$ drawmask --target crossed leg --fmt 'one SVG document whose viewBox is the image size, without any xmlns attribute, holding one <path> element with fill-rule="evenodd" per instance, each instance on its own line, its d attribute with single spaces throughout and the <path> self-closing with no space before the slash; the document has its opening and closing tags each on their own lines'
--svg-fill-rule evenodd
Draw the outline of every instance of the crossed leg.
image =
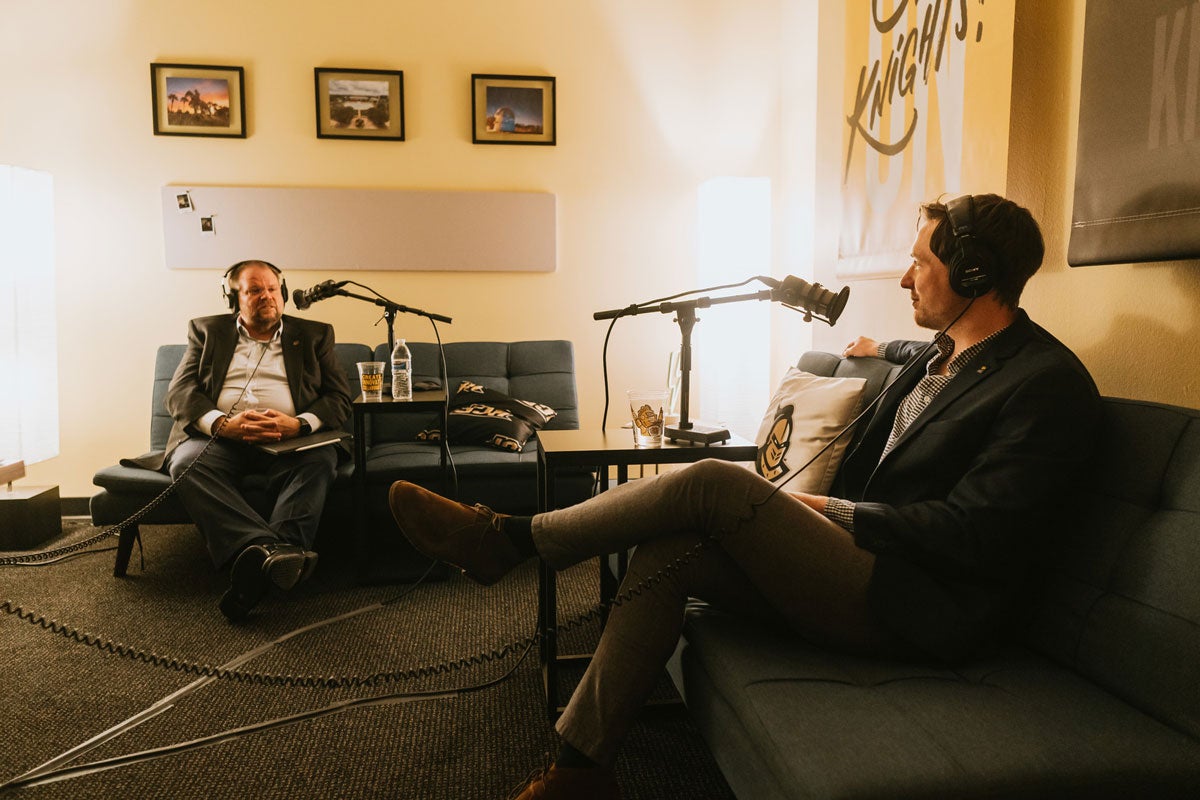
<svg viewBox="0 0 1200 800">
<path fill-rule="evenodd" d="M 683 625 L 685 604 L 692 597 L 740 614 L 783 621 L 793 632 L 827 646 L 863 653 L 887 652 L 892 638 L 874 622 L 867 608 L 867 591 L 875 556 L 856 546 L 850 534 L 784 491 L 771 495 L 775 486 L 740 466 L 708 459 L 681 470 L 619 486 L 583 504 L 533 517 L 532 532 L 537 551 L 557 570 L 591 557 L 636 547 L 620 592 L 637 586 L 636 596 L 613 609 L 595 654 L 557 726 L 563 739 L 598 763 L 611 764 L 619 744 L 674 651 Z"/>
</svg>

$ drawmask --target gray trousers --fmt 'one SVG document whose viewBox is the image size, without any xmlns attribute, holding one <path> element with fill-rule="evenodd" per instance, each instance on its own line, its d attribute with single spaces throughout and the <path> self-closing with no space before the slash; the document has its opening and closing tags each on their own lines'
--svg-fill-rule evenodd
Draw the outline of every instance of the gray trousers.
<svg viewBox="0 0 1200 800">
<path fill-rule="evenodd" d="M 225 567 L 248 543 L 269 541 L 296 544 L 312 550 L 326 496 L 335 476 L 338 455 L 332 445 L 299 452 L 271 455 L 243 443 L 216 440 L 176 489 L 182 504 L 205 538 L 212 562 L 219 568 Z M 197 456 L 209 441 L 205 438 L 190 438 L 181 443 L 170 455 L 167 466 L 172 478 L 176 478 Z M 261 474 L 265 481 L 265 494 L 273 504 L 266 518 L 256 510 L 238 488 L 245 475 Z"/>
<path fill-rule="evenodd" d="M 871 617 L 865 600 L 875 556 L 856 546 L 849 533 L 783 490 L 764 503 L 774 486 L 743 466 L 709 459 L 683 469 L 629 482 L 576 506 L 535 516 L 532 529 L 536 550 L 553 569 L 562 569 L 591 557 L 636 547 L 621 591 L 657 574 L 713 533 L 720 537 L 676 570 L 612 610 L 593 659 L 556 727 L 563 739 L 598 763 L 611 764 L 621 740 L 655 685 L 679 640 L 688 598 L 699 598 L 723 610 L 778 622 L 803 637 L 826 646 L 859 653 L 887 653 L 893 639 Z"/>
</svg>

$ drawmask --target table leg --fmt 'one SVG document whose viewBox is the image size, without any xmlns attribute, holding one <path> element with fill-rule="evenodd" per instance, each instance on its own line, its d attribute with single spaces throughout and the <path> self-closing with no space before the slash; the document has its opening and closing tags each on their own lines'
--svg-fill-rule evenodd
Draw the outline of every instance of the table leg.
<svg viewBox="0 0 1200 800">
<path fill-rule="evenodd" d="M 558 679 L 556 574 L 544 560 L 538 559 L 538 628 L 540 636 L 539 650 L 548 718 L 556 719 L 558 708 Z M 538 508 L 543 512 L 554 508 L 555 498 L 553 471 L 539 448 L 538 491 Z"/>
<path fill-rule="evenodd" d="M 366 502 L 366 457 L 365 414 L 356 408 L 353 412 L 354 498 L 354 543 L 355 565 L 362 576 L 367 573 L 368 534 L 368 526 Z"/>
</svg>

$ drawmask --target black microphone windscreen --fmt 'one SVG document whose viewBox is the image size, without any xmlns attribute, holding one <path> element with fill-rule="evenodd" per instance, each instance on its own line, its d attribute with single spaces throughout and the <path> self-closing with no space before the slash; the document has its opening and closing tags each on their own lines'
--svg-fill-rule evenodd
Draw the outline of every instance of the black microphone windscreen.
<svg viewBox="0 0 1200 800">
<path fill-rule="evenodd" d="M 846 285 L 830 303 L 825 315 L 830 325 L 833 326 L 843 311 L 849 298 L 850 290 Z"/>
</svg>

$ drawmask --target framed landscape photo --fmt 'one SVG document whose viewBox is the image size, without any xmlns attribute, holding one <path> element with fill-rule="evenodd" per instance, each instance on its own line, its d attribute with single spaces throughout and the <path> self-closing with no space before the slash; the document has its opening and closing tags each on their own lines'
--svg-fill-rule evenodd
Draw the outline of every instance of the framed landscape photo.
<svg viewBox="0 0 1200 800">
<path fill-rule="evenodd" d="M 472 100 L 473 142 L 479 144 L 556 145 L 556 102 L 554 77 L 481 74 L 472 74 Z"/>
<path fill-rule="evenodd" d="M 403 141 L 405 137 L 403 71 L 324 68 L 315 68 L 314 73 L 315 78 L 317 138 L 355 139 Z"/>
<path fill-rule="evenodd" d="M 245 138 L 244 70 L 239 66 L 221 66 L 151 63 L 153 125 L 154 135 L 204 136 Z"/>
</svg>

